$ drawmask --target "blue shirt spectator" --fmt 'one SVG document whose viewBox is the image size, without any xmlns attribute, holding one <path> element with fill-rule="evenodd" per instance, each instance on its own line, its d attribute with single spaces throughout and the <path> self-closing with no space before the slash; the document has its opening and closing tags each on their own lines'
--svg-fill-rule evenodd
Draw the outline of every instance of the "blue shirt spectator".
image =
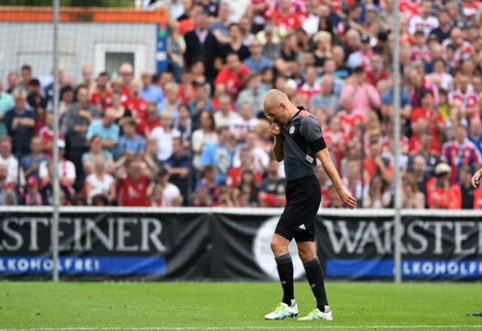
<svg viewBox="0 0 482 331">
<path fill-rule="evenodd" d="M 39 167 L 40 163 L 44 161 L 47 162 L 51 159 L 46 155 L 42 153 L 42 140 L 38 137 L 33 137 L 31 141 L 30 148 L 32 153 L 25 156 L 21 160 L 21 166 L 24 172 L 24 176 L 27 178 L 33 176 L 40 180 L 39 173 Z"/>
<path fill-rule="evenodd" d="M 411 98 L 409 93 L 405 87 L 402 87 L 401 91 L 400 100 L 400 107 L 403 108 L 407 106 L 411 106 L 412 104 Z M 382 104 L 385 105 L 392 105 L 394 101 L 394 92 L 393 88 L 386 92 L 381 96 Z"/>
<path fill-rule="evenodd" d="M 153 102 L 159 105 L 159 104 L 163 102 L 164 98 L 164 94 L 161 88 L 153 84 L 152 83 L 152 77 L 150 73 L 146 71 L 144 71 L 141 76 L 143 85 L 141 89 L 140 94 L 141 98 L 142 98 L 148 102 Z"/>
<path fill-rule="evenodd" d="M 257 59 L 253 58 L 253 56 L 251 56 L 244 60 L 243 64 L 247 66 L 251 71 L 256 73 L 261 74 L 264 69 L 267 68 L 272 68 L 273 64 L 271 60 L 266 57 L 262 56 L 261 57 Z"/>
<path fill-rule="evenodd" d="M 6 135 L 7 135 L 7 128 L 3 120 L 6 112 L 12 109 L 15 105 L 13 96 L 7 93 L 0 91 L 0 138 Z"/>
<path fill-rule="evenodd" d="M 26 109 L 26 92 L 23 90 L 15 90 L 13 93 L 15 106 L 14 108 L 6 112 L 3 121 L 7 127 L 8 135 L 13 139 L 13 147 L 16 152 L 20 152 L 20 154 L 25 155 L 30 152 L 30 143 L 33 136 L 37 118 L 36 113 Z"/>
<path fill-rule="evenodd" d="M 118 125 L 114 123 L 116 119 L 113 113 L 114 109 L 107 109 L 106 113 L 102 119 L 94 121 L 90 124 L 86 137 L 89 141 L 93 137 L 97 135 L 101 137 L 102 141 L 102 147 L 112 151 L 119 139 L 119 132 L 120 130 Z"/>
<path fill-rule="evenodd" d="M 230 138 L 230 132 L 228 128 L 224 127 L 219 129 L 218 134 L 218 143 L 216 144 L 212 143 L 205 146 L 201 155 L 201 167 L 204 167 L 210 164 L 214 164 L 217 169 L 217 175 L 216 179 L 219 185 L 224 185 L 227 177 L 227 173 L 231 166 L 233 157 L 233 152 L 227 145 Z"/>
<path fill-rule="evenodd" d="M 114 157 L 117 161 L 122 155 L 126 150 L 133 151 L 134 155 L 145 152 L 146 144 L 145 138 L 137 134 L 136 129 L 137 129 L 137 125 L 134 119 L 130 119 L 124 124 L 123 128 L 124 134 L 119 139 L 114 151 Z"/>
</svg>

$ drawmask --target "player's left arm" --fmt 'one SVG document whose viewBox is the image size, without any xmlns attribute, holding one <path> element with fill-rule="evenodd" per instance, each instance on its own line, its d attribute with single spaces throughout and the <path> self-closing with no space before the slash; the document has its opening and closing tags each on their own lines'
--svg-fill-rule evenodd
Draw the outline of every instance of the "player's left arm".
<svg viewBox="0 0 482 331">
<path fill-rule="evenodd" d="M 330 157 L 319 123 L 312 117 L 305 117 L 302 121 L 300 126 L 301 134 L 306 140 L 311 149 L 320 160 L 325 171 L 331 180 L 343 204 L 348 208 L 353 209 L 356 207 L 357 201 L 344 187 L 340 177 Z"/>
</svg>

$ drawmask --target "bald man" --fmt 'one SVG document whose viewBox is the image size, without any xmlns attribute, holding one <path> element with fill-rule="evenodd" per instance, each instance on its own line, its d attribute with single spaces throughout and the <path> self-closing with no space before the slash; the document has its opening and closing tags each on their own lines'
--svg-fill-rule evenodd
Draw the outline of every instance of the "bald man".
<svg viewBox="0 0 482 331">
<path fill-rule="evenodd" d="M 300 258 L 304 264 L 307 278 L 317 302 L 317 308 L 313 309 L 307 316 L 298 320 L 333 320 L 332 312 L 328 304 L 324 283 L 323 271 L 316 255 L 315 242 L 315 229 L 314 222 L 321 200 L 321 187 L 315 175 L 316 157 L 320 160 L 325 171 L 330 178 L 343 204 L 350 209 L 355 208 L 357 202 L 344 187 L 336 169 L 331 160 L 325 143 L 320 125 L 314 117 L 302 108 L 298 108 L 292 104 L 284 93 L 278 90 L 270 90 L 267 94 L 264 101 L 264 109 L 266 116 L 272 121 L 271 132 L 275 137 L 273 152 L 278 162 L 284 161 L 285 172 L 287 181 L 286 192 L 287 204 L 283 213 L 280 218 L 271 242 L 271 248 L 274 253 L 283 290 L 282 302 L 278 305 L 274 311 L 264 317 L 268 320 L 279 320 L 289 317 L 297 316 L 298 309 L 294 296 L 293 266 L 288 247 L 292 239 L 296 241 Z"/>
</svg>

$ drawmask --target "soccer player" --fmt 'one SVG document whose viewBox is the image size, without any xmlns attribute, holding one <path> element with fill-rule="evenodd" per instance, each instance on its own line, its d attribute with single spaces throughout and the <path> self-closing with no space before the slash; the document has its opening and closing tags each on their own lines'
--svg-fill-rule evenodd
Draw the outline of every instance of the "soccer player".
<svg viewBox="0 0 482 331">
<path fill-rule="evenodd" d="M 326 172 L 330 178 L 343 204 L 350 209 L 355 208 L 357 202 L 343 186 L 337 171 L 330 158 L 322 133 L 320 125 L 310 113 L 293 105 L 285 93 L 273 89 L 268 92 L 264 101 L 264 110 L 266 115 L 272 123 L 271 132 L 275 137 L 273 152 L 278 163 L 284 160 L 285 173 L 287 181 L 286 192 L 287 204 L 277 226 L 271 242 L 271 248 L 274 253 L 283 290 L 282 302 L 270 313 L 264 317 L 268 320 L 279 320 L 289 317 L 297 316 L 298 309 L 294 296 L 293 266 L 288 247 L 294 237 L 298 247 L 298 253 L 304 265 L 306 272 L 307 278 L 317 302 L 317 307 L 300 320 L 333 320 L 332 312 L 329 306 L 324 285 L 324 278 L 322 269 L 316 253 L 315 242 L 315 227 L 314 222 L 321 200 L 321 190 L 319 182 L 315 175 L 316 158 L 319 158 Z"/>
</svg>

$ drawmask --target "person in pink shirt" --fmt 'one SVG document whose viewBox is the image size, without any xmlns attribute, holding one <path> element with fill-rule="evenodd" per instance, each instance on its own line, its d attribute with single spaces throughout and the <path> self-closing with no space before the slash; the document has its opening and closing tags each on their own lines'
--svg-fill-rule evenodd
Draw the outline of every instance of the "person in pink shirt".
<svg viewBox="0 0 482 331">
<path fill-rule="evenodd" d="M 353 96 L 353 108 L 365 114 L 372 110 L 379 109 L 381 106 L 381 98 L 376 88 L 372 85 L 366 82 L 365 75 L 365 71 L 362 65 L 357 67 L 355 67 L 352 74 L 347 81 L 349 82 L 342 90 L 341 94 L 340 99 L 344 99 L 344 97 L 349 96 Z"/>
</svg>

